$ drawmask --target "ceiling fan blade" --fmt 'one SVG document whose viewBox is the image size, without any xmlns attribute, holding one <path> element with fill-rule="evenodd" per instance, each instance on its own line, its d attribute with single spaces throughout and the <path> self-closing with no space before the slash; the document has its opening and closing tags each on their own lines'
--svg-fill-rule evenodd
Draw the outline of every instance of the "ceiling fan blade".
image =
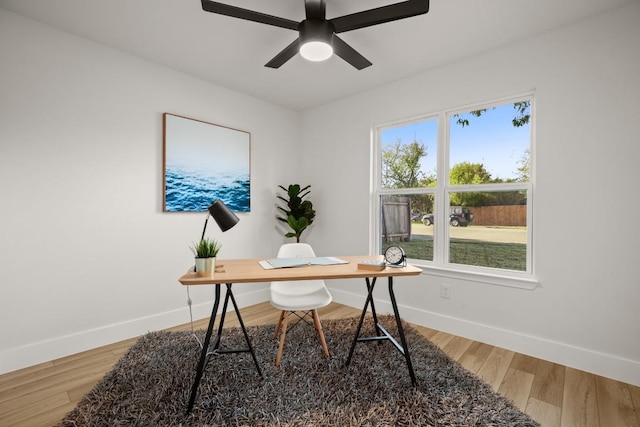
<svg viewBox="0 0 640 427">
<path fill-rule="evenodd" d="M 294 21 L 254 11 L 234 6 L 227 5 L 219 2 L 208 0 L 201 0 L 203 10 L 214 13 L 265 24 L 298 31 L 299 23 Z"/>
<path fill-rule="evenodd" d="M 299 51 L 300 40 L 296 38 L 296 40 L 286 47 L 271 60 L 265 65 L 265 67 L 274 68 L 278 68 L 298 53 Z"/>
<path fill-rule="evenodd" d="M 392 21 L 411 17 L 427 13 L 429 9 L 429 0 L 410 0 L 397 3 L 339 17 L 328 20 L 334 25 L 336 33 L 344 32 Z"/>
<path fill-rule="evenodd" d="M 335 35 L 333 37 L 333 45 L 334 53 L 350 64 L 357 69 L 360 70 L 372 65 L 372 63 L 341 39 Z"/>
<path fill-rule="evenodd" d="M 326 6 L 324 0 L 305 0 L 305 7 L 306 19 L 322 20 L 326 20 Z"/>
</svg>

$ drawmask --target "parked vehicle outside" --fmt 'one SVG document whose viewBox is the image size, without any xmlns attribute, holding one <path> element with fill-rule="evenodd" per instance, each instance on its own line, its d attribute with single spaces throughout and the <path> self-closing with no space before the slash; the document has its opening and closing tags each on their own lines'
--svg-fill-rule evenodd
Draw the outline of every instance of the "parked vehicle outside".
<svg viewBox="0 0 640 427">
<path fill-rule="evenodd" d="M 465 227 L 473 221 L 473 215 L 469 208 L 465 207 L 457 206 L 451 206 L 450 211 L 449 224 L 455 227 L 461 226 Z M 423 224 L 427 226 L 434 224 L 434 213 L 428 213 L 423 216 L 422 219 Z"/>
<path fill-rule="evenodd" d="M 419 222 L 422 220 L 423 214 L 419 212 L 415 212 L 411 214 L 411 221 L 414 222 Z"/>
</svg>

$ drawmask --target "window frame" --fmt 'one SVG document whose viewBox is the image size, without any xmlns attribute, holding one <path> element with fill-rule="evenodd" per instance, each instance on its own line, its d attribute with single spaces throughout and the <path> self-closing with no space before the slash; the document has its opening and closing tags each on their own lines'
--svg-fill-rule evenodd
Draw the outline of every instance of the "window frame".
<svg viewBox="0 0 640 427">
<path fill-rule="evenodd" d="M 526 213 L 527 217 L 526 271 L 522 271 L 449 263 L 449 232 L 448 221 L 435 220 L 433 232 L 433 260 L 409 259 L 410 263 L 423 268 L 427 274 L 449 278 L 527 289 L 532 289 L 538 286 L 539 282 L 535 274 L 533 221 L 536 160 L 535 155 L 535 120 L 535 92 L 528 92 L 520 95 L 496 99 L 486 102 L 447 109 L 432 113 L 378 125 L 373 128 L 371 134 L 371 158 L 372 164 L 370 200 L 370 253 L 380 253 L 382 247 L 381 204 L 382 196 L 401 195 L 433 194 L 435 205 L 434 214 L 436 218 L 447 218 L 450 202 L 450 194 L 467 191 L 478 192 L 527 191 Z M 449 181 L 449 151 L 450 117 L 453 115 L 527 100 L 530 101 L 530 115 L 529 182 L 475 184 L 471 185 L 452 185 Z M 434 119 L 438 120 L 437 145 L 437 160 L 436 187 L 429 187 L 392 189 L 382 189 L 382 155 L 381 132 L 386 129 Z"/>
</svg>

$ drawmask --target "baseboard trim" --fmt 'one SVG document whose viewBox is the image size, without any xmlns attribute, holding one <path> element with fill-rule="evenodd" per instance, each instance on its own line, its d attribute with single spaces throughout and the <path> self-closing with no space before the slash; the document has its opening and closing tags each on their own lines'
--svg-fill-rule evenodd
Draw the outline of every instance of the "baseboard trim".
<svg viewBox="0 0 640 427">
<path fill-rule="evenodd" d="M 506 329 L 473 322 L 399 304 L 399 310 L 403 319 L 412 323 L 524 354 L 633 385 L 640 386 L 640 362 L 620 357 L 533 336 Z M 334 288 L 330 289 L 335 302 L 358 308 L 362 307 L 364 303 L 363 295 Z M 382 313 L 392 313 L 392 307 L 389 301 L 381 300 L 375 299 L 376 310 Z"/>
<path fill-rule="evenodd" d="M 0 374 L 6 373 L 43 363 L 78 353 L 140 336 L 150 331 L 160 330 L 187 323 L 190 319 L 187 305 L 183 307 L 152 315 L 87 330 L 77 333 L 53 338 L 0 352 Z M 244 307 L 264 302 L 269 299 L 268 288 L 241 293 L 233 292 L 239 307 Z M 192 305 L 193 320 L 207 318 L 211 315 L 213 302 L 209 302 Z M 227 311 L 233 310 L 233 306 L 230 304 Z M 223 309 L 219 307 L 218 314 Z"/>
</svg>

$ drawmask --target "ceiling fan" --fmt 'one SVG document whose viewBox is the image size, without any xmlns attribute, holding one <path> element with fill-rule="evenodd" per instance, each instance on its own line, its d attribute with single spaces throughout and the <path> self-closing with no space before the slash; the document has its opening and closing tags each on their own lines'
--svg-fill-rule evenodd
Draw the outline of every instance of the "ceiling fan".
<svg viewBox="0 0 640 427">
<path fill-rule="evenodd" d="M 326 20 L 326 8 L 324 0 L 304 0 L 306 17 L 303 21 L 299 22 L 209 0 L 201 0 L 203 10 L 210 12 L 265 24 L 298 31 L 300 36 L 264 66 L 277 69 L 299 52 L 306 59 L 314 61 L 321 61 L 329 58 L 334 53 L 357 69 L 361 70 L 373 64 L 335 34 L 340 33 L 424 14 L 429 11 L 429 0 L 410 0 Z"/>
</svg>

